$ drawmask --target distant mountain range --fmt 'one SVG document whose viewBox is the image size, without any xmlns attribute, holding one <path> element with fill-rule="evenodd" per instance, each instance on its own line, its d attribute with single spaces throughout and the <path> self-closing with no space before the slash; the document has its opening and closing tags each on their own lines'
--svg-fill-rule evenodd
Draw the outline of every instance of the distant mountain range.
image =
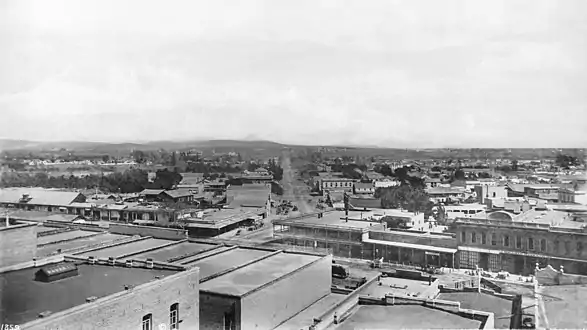
<svg viewBox="0 0 587 330">
<path fill-rule="evenodd" d="M 550 158 L 560 152 L 572 154 L 581 157 L 585 155 L 583 149 L 531 148 L 514 149 L 502 148 L 412 148 L 399 147 L 393 148 L 368 145 L 342 145 L 320 146 L 285 144 L 249 137 L 243 140 L 204 140 L 182 141 L 156 141 L 123 143 L 67 141 L 59 142 L 45 142 L 8 139 L 0 139 L 0 151 L 58 151 L 63 149 L 78 153 L 104 154 L 119 153 L 127 153 L 133 150 L 152 151 L 161 149 L 177 151 L 182 151 L 191 149 L 204 150 L 214 150 L 218 152 L 241 151 L 271 151 L 272 154 L 285 148 L 297 149 L 323 147 L 334 149 L 347 149 L 347 153 L 354 154 L 395 154 L 404 158 L 415 159 L 433 157 L 470 157 L 482 159 L 487 158 L 515 157 L 526 158 Z"/>
</svg>

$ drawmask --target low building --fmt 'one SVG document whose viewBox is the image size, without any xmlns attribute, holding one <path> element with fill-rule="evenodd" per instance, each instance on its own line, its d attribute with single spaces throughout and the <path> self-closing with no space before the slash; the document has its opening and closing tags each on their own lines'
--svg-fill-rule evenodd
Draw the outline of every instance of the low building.
<svg viewBox="0 0 587 330">
<path fill-rule="evenodd" d="M 23 209 L 31 211 L 68 212 L 68 206 L 73 203 L 82 203 L 86 201 L 86 196 L 78 192 L 74 192 L 55 189 L 35 188 L 4 188 L 0 190 L 0 207 Z"/>
<path fill-rule="evenodd" d="M 387 178 L 389 179 L 384 179 L 380 181 L 375 181 L 374 184 L 375 188 L 388 188 L 398 186 L 401 184 L 398 180 Z"/>
<path fill-rule="evenodd" d="M 441 182 L 441 179 L 437 178 L 426 178 L 424 182 L 425 182 L 426 188 L 434 188 L 438 187 Z"/>
<path fill-rule="evenodd" d="M 452 188 L 438 187 L 436 188 L 432 188 L 426 189 L 427 194 L 430 196 L 430 200 L 436 204 L 441 203 L 452 203 L 459 202 L 465 199 L 465 194 L 462 188 Z"/>
<path fill-rule="evenodd" d="M 182 225 L 188 232 L 190 237 L 214 237 L 238 228 L 251 225 L 267 217 L 267 208 L 261 208 L 245 207 L 247 208 L 197 210 L 187 213 L 183 211 L 178 217 L 177 223 Z"/>
<path fill-rule="evenodd" d="M 445 214 L 447 219 L 452 220 L 459 218 L 468 218 L 477 217 L 485 215 L 487 207 L 486 205 L 478 204 L 462 204 L 460 205 L 450 205 L 444 206 Z"/>
<path fill-rule="evenodd" d="M 283 243 L 299 246 L 331 249 L 334 256 L 339 257 L 372 260 L 383 257 L 386 261 L 398 263 L 433 264 L 439 266 L 453 266 L 456 252 L 456 241 L 452 235 L 402 230 L 388 230 L 385 224 L 380 222 L 383 217 L 382 212 L 349 212 L 348 220 L 343 212 L 325 212 L 321 218 L 316 215 L 292 219 L 273 220 L 274 237 Z"/>
</svg>

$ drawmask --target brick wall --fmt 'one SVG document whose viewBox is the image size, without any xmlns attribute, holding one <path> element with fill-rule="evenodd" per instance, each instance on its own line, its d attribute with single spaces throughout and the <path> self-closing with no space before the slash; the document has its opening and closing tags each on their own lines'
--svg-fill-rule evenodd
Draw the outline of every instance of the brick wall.
<svg viewBox="0 0 587 330">
<path fill-rule="evenodd" d="M 243 297 L 241 301 L 241 327 L 244 329 L 272 329 L 309 306 L 326 295 L 330 293 L 331 282 L 332 256 L 327 256 L 309 266 L 287 276 L 264 288 Z"/>
<path fill-rule="evenodd" d="M 92 303 L 88 303 L 26 324 L 20 327 L 29 330 L 82 330 L 99 329 L 103 330 L 134 329 L 142 329 L 142 319 L 144 315 L 152 313 L 153 329 L 158 329 L 159 324 L 165 324 L 168 330 L 170 328 L 169 309 L 172 304 L 179 303 L 179 309 L 180 329 L 199 330 L 199 268 L 192 269 L 158 280 L 144 284 L 128 291 L 121 292 L 98 300 Z"/>
<path fill-rule="evenodd" d="M 37 239 L 36 224 L 20 224 L 7 227 L 0 227 L 0 268 L 25 262 L 30 261 L 37 256 Z"/>
<path fill-rule="evenodd" d="M 154 238 L 177 240 L 188 239 L 187 231 L 179 229 L 163 228 L 158 227 L 142 226 L 135 225 L 117 224 L 110 224 L 109 232 L 115 234 L 131 235 L 150 236 Z"/>
<path fill-rule="evenodd" d="M 240 303 L 238 298 L 202 292 L 200 295 L 200 323 L 202 329 L 211 330 L 224 330 L 224 317 L 225 313 L 230 313 L 234 311 L 237 315 L 235 317 L 236 324 L 239 324 L 238 310 L 239 310 Z"/>
</svg>

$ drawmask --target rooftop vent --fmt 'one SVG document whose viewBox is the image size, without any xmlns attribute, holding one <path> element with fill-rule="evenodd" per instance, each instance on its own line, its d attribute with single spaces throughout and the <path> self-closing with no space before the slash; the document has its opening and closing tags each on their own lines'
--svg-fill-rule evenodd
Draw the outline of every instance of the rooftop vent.
<svg viewBox="0 0 587 330">
<path fill-rule="evenodd" d="M 76 265 L 72 263 L 63 263 L 44 267 L 42 268 L 35 273 L 35 280 L 42 282 L 52 282 L 63 279 L 79 275 L 79 271 Z"/>
<path fill-rule="evenodd" d="M 86 298 L 86 302 L 90 303 L 95 301 L 99 298 L 95 296 L 91 296 Z"/>
</svg>

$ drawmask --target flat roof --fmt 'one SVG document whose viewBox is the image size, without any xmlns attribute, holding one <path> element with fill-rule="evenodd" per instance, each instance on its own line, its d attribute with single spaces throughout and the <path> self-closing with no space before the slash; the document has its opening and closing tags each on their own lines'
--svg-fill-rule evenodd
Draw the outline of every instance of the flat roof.
<svg viewBox="0 0 587 330">
<path fill-rule="evenodd" d="M 202 283 L 200 289 L 206 291 L 232 295 L 241 296 L 274 280 L 290 273 L 319 259 L 321 257 L 311 255 L 286 253 L 282 252 L 262 260 L 213 279 Z M 292 294 L 295 294 L 295 287 L 292 287 Z"/>
<path fill-rule="evenodd" d="M 447 253 L 456 253 L 458 249 L 454 248 L 439 247 L 427 245 L 414 244 L 401 242 L 391 241 L 384 241 L 367 238 L 368 239 L 364 239 L 365 244 L 366 243 L 376 244 L 387 245 L 406 248 L 410 248 L 429 251 Z"/>
<path fill-rule="evenodd" d="M 45 232 L 52 231 L 60 229 L 60 228 L 49 227 L 41 226 L 37 226 L 37 233 L 41 233 Z"/>
<path fill-rule="evenodd" d="M 443 300 L 455 301 L 459 302 L 462 309 L 469 309 L 494 313 L 495 319 L 494 329 L 509 329 L 510 323 L 510 317 L 503 318 L 510 315 L 512 310 L 512 301 L 489 294 L 474 292 L 455 292 L 453 293 L 441 293 L 437 298 Z"/>
<path fill-rule="evenodd" d="M 376 297 L 382 297 L 388 294 L 400 294 L 404 295 L 409 294 L 417 294 L 418 297 L 422 297 L 421 294 L 430 289 L 427 279 L 426 281 L 415 280 L 403 278 L 389 277 L 381 277 L 379 281 L 383 284 L 380 287 L 376 281 L 361 291 L 361 295 L 366 295 Z"/>
<path fill-rule="evenodd" d="M 343 294 L 330 293 L 324 297 L 314 303 L 274 329 L 275 330 L 305 329 L 313 323 L 313 319 L 324 313 L 348 296 Z"/>
<path fill-rule="evenodd" d="M 214 247 L 218 245 L 212 244 L 207 244 L 187 242 L 183 242 L 181 243 L 175 244 L 168 247 L 161 248 L 156 250 L 133 256 L 134 259 L 146 259 L 151 258 L 156 261 L 167 262 L 169 259 L 182 256 L 191 253 L 197 253 Z"/>
<path fill-rule="evenodd" d="M 99 232 L 95 232 L 78 230 L 71 230 L 73 231 L 68 231 L 55 234 L 38 237 L 37 245 L 47 244 L 64 240 L 68 240 L 78 238 L 99 234 Z"/>
<path fill-rule="evenodd" d="M 482 322 L 432 308 L 419 305 L 396 305 L 388 306 L 364 305 L 359 307 L 355 313 L 338 325 L 335 329 L 340 330 L 369 329 L 478 329 Z"/>
<path fill-rule="evenodd" d="M 201 252 L 196 255 L 177 260 L 176 263 L 179 263 L 183 265 L 189 265 L 196 262 L 205 255 L 213 255 L 219 253 L 224 252 L 231 249 L 231 247 L 219 245 L 213 250 L 209 251 Z"/>
<path fill-rule="evenodd" d="M 213 275 L 234 267 L 244 264 L 253 260 L 272 253 L 271 251 L 241 248 L 237 248 L 235 249 L 225 250 L 224 252 L 218 253 L 190 263 L 181 263 L 185 265 L 195 266 L 200 268 L 200 279 Z"/>
<path fill-rule="evenodd" d="M 101 298 L 124 290 L 124 285 L 139 285 L 151 281 L 157 276 L 169 276 L 177 271 L 151 269 L 116 267 L 109 266 L 78 264 L 79 275 L 48 283 L 34 281 L 35 272 L 43 267 L 31 268 L 0 274 L 0 287 L 2 287 L 2 301 L 11 303 L 0 304 L 0 319 L 3 323 L 12 324 L 21 324 L 38 319 L 38 314 L 46 311 L 59 312 L 86 303 L 86 298 L 93 296 Z"/>
<path fill-rule="evenodd" d="M 56 250 L 60 249 L 65 252 L 68 250 L 105 242 L 112 241 L 118 239 L 124 238 L 130 236 L 124 235 L 113 234 L 107 233 L 101 233 L 95 236 L 85 237 L 81 238 L 70 241 L 59 243 L 51 244 L 41 247 L 37 247 L 37 256 L 45 256 L 58 251 Z"/>
<path fill-rule="evenodd" d="M 587 321 L 585 317 L 585 297 L 587 297 L 587 285 L 572 285 L 544 286 L 542 289 L 544 305 L 548 324 L 541 324 L 541 326 L 556 329 L 574 329 L 587 328 Z"/>
<path fill-rule="evenodd" d="M 79 254 L 86 257 L 93 256 L 97 258 L 117 257 L 140 251 L 145 249 L 154 248 L 158 246 L 164 245 L 172 242 L 171 240 L 159 239 L 148 238 L 143 240 L 135 241 L 124 244 L 102 249 Z"/>
<path fill-rule="evenodd" d="M 284 222 L 288 222 L 292 224 L 296 223 L 303 224 L 308 224 L 318 226 L 332 226 L 345 227 L 351 229 L 361 229 L 361 230 L 377 226 L 380 226 L 380 223 L 375 221 L 369 221 L 351 220 L 345 221 L 345 216 L 343 212 L 335 212 L 331 213 L 325 213 L 322 218 L 318 218 L 317 215 L 310 216 L 298 219 L 284 219 L 280 221 L 276 221 L 276 223 Z M 349 213 L 349 219 L 351 216 Z"/>
</svg>

